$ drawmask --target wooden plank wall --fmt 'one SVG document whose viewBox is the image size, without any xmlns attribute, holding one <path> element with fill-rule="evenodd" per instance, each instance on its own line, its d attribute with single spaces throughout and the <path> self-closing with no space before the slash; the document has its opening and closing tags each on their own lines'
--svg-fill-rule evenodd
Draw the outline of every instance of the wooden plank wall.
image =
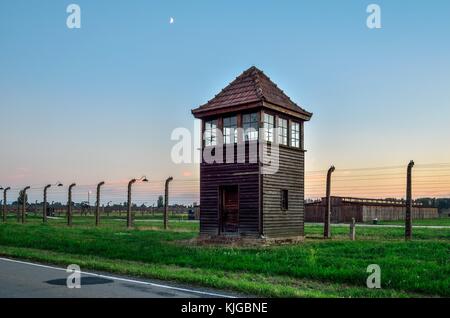
<svg viewBox="0 0 450 318">
<path fill-rule="evenodd" d="M 358 205 L 349 205 L 344 207 L 340 206 L 336 207 L 332 207 L 331 220 L 332 223 L 338 223 L 343 222 L 348 223 L 352 221 L 352 218 L 355 218 L 356 222 L 362 222 L 363 219 L 362 206 Z M 306 205 L 305 210 L 305 222 L 312 222 L 319 223 L 324 222 L 325 206 L 321 205 Z"/>
<path fill-rule="evenodd" d="M 363 221 L 367 222 L 371 221 L 376 218 L 380 220 L 404 220 L 406 208 L 404 207 L 398 207 L 390 206 L 392 207 L 378 206 L 363 206 Z M 426 219 L 435 218 L 439 217 L 437 208 L 413 207 L 412 212 L 412 219 Z"/>
<path fill-rule="evenodd" d="M 219 232 L 220 186 L 231 185 L 239 185 L 239 234 L 246 236 L 259 236 L 259 163 L 249 163 L 249 154 L 247 145 L 245 163 L 234 163 L 212 164 L 202 163 L 200 167 L 200 234 L 217 235 Z M 235 151 L 235 160 L 237 156 L 237 151 Z M 223 155 L 226 156 L 226 150 Z"/>
<path fill-rule="evenodd" d="M 331 221 L 334 223 L 349 223 L 354 216 L 356 222 L 369 222 L 376 218 L 379 220 L 404 220 L 405 216 L 405 207 L 367 205 L 357 204 L 349 204 L 332 207 Z M 325 206 L 313 204 L 311 205 L 306 205 L 305 210 L 305 222 L 323 222 L 325 211 Z M 438 218 L 438 212 L 436 208 L 413 207 L 412 214 L 412 219 L 423 219 Z"/>
<path fill-rule="evenodd" d="M 304 151 L 280 146 L 279 149 L 279 169 L 277 173 L 272 175 L 262 175 L 263 209 L 263 234 L 269 238 L 275 237 L 304 236 Z M 281 192 L 282 188 L 288 190 L 288 196 L 289 208 L 286 212 L 281 210 Z"/>
</svg>

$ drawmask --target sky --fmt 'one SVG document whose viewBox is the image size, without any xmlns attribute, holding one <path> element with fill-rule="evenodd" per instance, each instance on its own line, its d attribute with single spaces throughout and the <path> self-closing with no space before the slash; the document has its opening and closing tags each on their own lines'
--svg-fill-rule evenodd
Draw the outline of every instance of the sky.
<svg viewBox="0 0 450 318">
<path fill-rule="evenodd" d="M 371 1 L 349 0 L 282 1 L 192 0 L 175 1 L 31 0 L 0 0 L 0 186 L 9 185 L 18 189 L 30 184 L 36 192 L 33 198 L 39 199 L 41 185 L 62 181 L 65 185 L 75 181 L 79 185 L 76 196 L 82 199 L 99 180 L 109 182 L 111 200 L 125 200 L 124 186 L 130 178 L 146 175 L 151 183 L 137 186 L 140 203 L 154 202 L 163 188 L 163 180 L 170 175 L 174 176 L 175 199 L 181 202 L 198 201 L 198 164 L 172 164 L 170 153 L 175 142 L 170 139 L 171 132 L 178 127 L 194 128 L 194 122 L 190 111 L 209 100 L 244 70 L 254 65 L 261 69 L 296 102 L 315 114 L 305 127 L 307 183 L 307 197 L 321 197 L 323 171 L 334 163 L 341 178 L 370 167 L 387 167 L 397 174 L 390 192 L 376 190 L 388 183 L 383 179 L 378 184 L 366 179 L 380 175 L 380 170 L 368 170 L 363 190 L 348 178 L 338 190 L 348 196 L 401 196 L 404 168 L 412 158 L 423 169 L 424 187 L 416 195 L 450 195 L 450 150 L 448 146 L 450 135 L 450 2 L 445 0 L 423 1 Z M 66 27 L 67 5 L 77 3 L 81 9 L 81 29 L 70 29 Z M 381 7 L 381 29 L 368 29 L 366 7 L 373 2 Z"/>
</svg>

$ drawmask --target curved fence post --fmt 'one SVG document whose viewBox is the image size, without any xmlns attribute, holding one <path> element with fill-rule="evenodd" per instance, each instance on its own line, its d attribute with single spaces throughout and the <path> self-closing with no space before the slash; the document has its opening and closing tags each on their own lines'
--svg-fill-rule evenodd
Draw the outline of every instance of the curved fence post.
<svg viewBox="0 0 450 318">
<path fill-rule="evenodd" d="M 335 167 L 331 166 L 328 171 L 327 175 L 326 194 L 326 207 L 324 221 L 324 238 L 330 238 L 331 236 L 331 230 L 330 226 L 331 220 L 331 176 L 334 171 L 335 171 Z"/>
</svg>

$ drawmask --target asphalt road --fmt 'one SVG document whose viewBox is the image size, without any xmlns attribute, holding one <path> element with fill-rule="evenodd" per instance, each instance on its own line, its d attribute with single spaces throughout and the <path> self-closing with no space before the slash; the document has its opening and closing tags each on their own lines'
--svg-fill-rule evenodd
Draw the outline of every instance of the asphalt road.
<svg viewBox="0 0 450 318">
<path fill-rule="evenodd" d="M 202 298 L 233 297 L 234 295 L 224 292 L 181 286 L 176 286 L 172 284 L 142 279 L 137 279 L 110 274 L 86 272 L 81 268 L 81 288 L 67 288 L 67 279 L 71 273 L 67 273 L 65 268 L 3 258 L 0 258 L 0 298 L 15 298 L 19 297 L 24 298 Z"/>
</svg>

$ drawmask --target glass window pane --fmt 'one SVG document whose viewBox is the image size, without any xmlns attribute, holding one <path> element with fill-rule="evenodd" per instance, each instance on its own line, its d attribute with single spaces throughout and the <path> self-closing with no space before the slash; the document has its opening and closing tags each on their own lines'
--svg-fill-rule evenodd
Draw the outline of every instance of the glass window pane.
<svg viewBox="0 0 450 318">
<path fill-rule="evenodd" d="M 264 132 L 264 140 L 271 142 L 273 142 L 273 138 L 274 120 L 274 116 L 268 114 L 264 114 L 264 120 L 263 124 Z"/>
<path fill-rule="evenodd" d="M 249 114 L 244 114 L 243 117 L 243 127 L 244 131 L 245 141 L 251 141 L 258 140 L 258 117 L 257 113 L 253 113 Z"/>
<path fill-rule="evenodd" d="M 204 137 L 205 146 L 212 146 L 216 145 L 216 138 L 217 120 L 213 120 L 205 122 L 205 126 Z"/>
<path fill-rule="evenodd" d="M 287 132 L 288 134 L 287 127 L 287 120 L 282 118 L 278 118 L 278 131 L 277 129 L 278 135 L 278 143 L 283 145 L 287 145 Z"/>
<path fill-rule="evenodd" d="M 227 144 L 233 143 L 237 143 L 237 134 L 236 130 L 237 126 L 237 120 L 236 116 L 232 116 L 234 117 L 230 117 L 224 118 L 224 131 L 223 129 L 224 137 L 224 143 Z"/>
<path fill-rule="evenodd" d="M 300 124 L 295 122 L 292 122 L 291 127 L 291 146 L 299 148 L 300 146 Z"/>
<path fill-rule="evenodd" d="M 288 202 L 288 190 L 282 190 L 280 191 L 281 199 L 280 201 L 281 205 L 281 209 L 284 210 L 288 210 L 289 205 Z"/>
</svg>

